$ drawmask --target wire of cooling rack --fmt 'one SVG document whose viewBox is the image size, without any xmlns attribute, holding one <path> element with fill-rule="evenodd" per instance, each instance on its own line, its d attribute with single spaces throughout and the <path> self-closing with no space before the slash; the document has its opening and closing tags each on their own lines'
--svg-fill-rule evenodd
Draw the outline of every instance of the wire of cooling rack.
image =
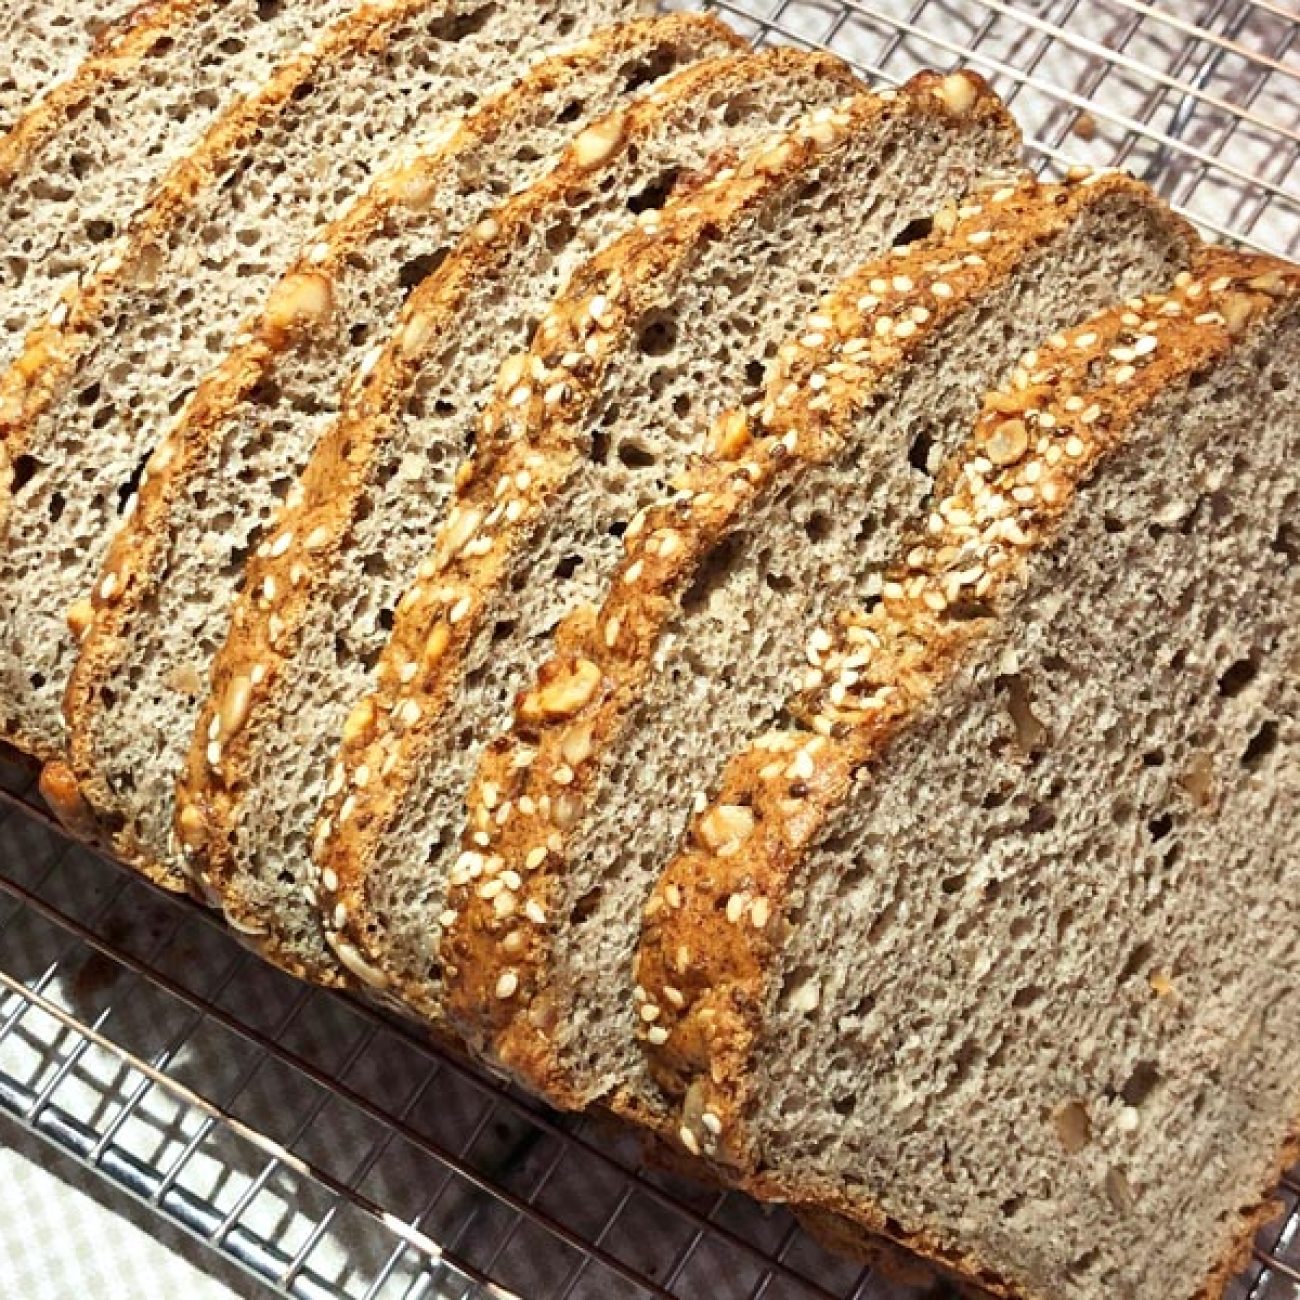
<svg viewBox="0 0 1300 1300">
<path fill-rule="evenodd" d="M 883 1300 L 919 1294 L 824 1252 L 785 1214 L 645 1166 L 634 1140 L 593 1117 L 559 1117 L 431 1044 L 373 1006 L 296 984 L 259 961 L 202 908 L 168 897 L 63 837 L 39 806 L 28 772 L 0 761 L 0 1110 L 283 1296 L 478 1300 L 517 1293 L 527 1300 L 698 1300 Z M 1300 258 L 1300 9 L 1271 0 L 722 0 L 712 5 L 755 41 L 833 48 L 873 81 L 895 84 L 922 68 L 967 65 L 986 75 L 1022 121 L 1034 160 L 1049 173 L 1077 161 L 1132 169 L 1212 236 Z M 1300 1183 L 1287 1177 L 1278 1192 L 1285 1212 L 1257 1242 L 1253 1268 L 1233 1285 L 1232 1300 L 1298 1300 L 1300 1279 Z"/>
</svg>

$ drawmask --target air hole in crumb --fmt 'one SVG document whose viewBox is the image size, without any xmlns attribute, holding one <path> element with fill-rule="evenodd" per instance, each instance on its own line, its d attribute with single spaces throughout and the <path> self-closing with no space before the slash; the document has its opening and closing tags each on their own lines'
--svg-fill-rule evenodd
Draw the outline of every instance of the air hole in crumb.
<svg viewBox="0 0 1300 1300">
<path fill-rule="evenodd" d="M 1141 1106 L 1148 1098 L 1160 1080 L 1160 1074 L 1154 1063 L 1148 1060 L 1143 1060 L 1136 1065 L 1121 1090 L 1121 1096 L 1126 1104 L 1136 1107 Z"/>
<path fill-rule="evenodd" d="M 256 13 L 259 21 L 273 21 L 282 11 L 284 0 L 256 0 Z"/>
<path fill-rule="evenodd" d="M 1118 982 L 1122 984 L 1138 976 L 1149 964 L 1153 955 L 1153 946 L 1148 942 L 1144 941 L 1136 945 L 1131 951 L 1120 971 L 1118 977 Z"/>
<path fill-rule="evenodd" d="M 1268 756 L 1275 750 L 1278 740 L 1278 725 L 1274 720 L 1268 720 L 1259 728 L 1251 739 L 1241 758 L 1242 765 L 1250 771 L 1257 771 Z"/>
<path fill-rule="evenodd" d="M 677 327 L 675 321 L 660 312 L 645 317 L 637 331 L 637 344 L 641 351 L 648 356 L 665 356 L 675 348 L 677 339 Z"/>
<path fill-rule="evenodd" d="M 1282 555 L 1289 560 L 1293 561 L 1300 558 L 1300 533 L 1288 522 L 1283 522 L 1280 526 L 1271 545 L 1274 552 Z"/>
<path fill-rule="evenodd" d="M 959 872 L 943 877 L 940 886 L 943 893 L 950 896 L 959 893 L 964 888 L 967 878 L 966 872 Z"/>
<path fill-rule="evenodd" d="M 1041 1001 L 1045 993 L 1041 986 L 1031 984 L 1022 986 L 1016 990 L 1011 1001 L 1012 1007 L 1018 1009 L 1027 1009 Z"/>
<path fill-rule="evenodd" d="M 1170 814 L 1165 813 L 1148 820 L 1148 830 L 1153 843 L 1158 842 L 1166 837 L 1173 828 L 1173 819 Z"/>
<path fill-rule="evenodd" d="M 795 584 L 793 578 L 787 574 L 774 571 L 767 571 L 764 576 L 764 581 L 769 590 L 777 594 L 782 594 L 791 590 Z"/>
<path fill-rule="evenodd" d="M 1247 688 L 1257 675 L 1258 665 L 1252 658 L 1244 658 L 1231 664 L 1219 678 L 1218 687 L 1221 694 L 1228 698 L 1234 698 Z"/>
<path fill-rule="evenodd" d="M 809 540 L 816 545 L 830 538 L 833 528 L 833 519 L 827 512 L 817 511 L 811 515 L 804 525 L 804 530 Z"/>
<path fill-rule="evenodd" d="M 547 230 L 545 238 L 546 248 L 553 254 L 559 254 L 572 242 L 575 232 L 575 227 L 573 221 L 566 219 L 559 220 Z"/>
<path fill-rule="evenodd" d="M 1122 532 L 1125 526 L 1123 521 L 1112 515 L 1108 514 L 1104 516 L 1103 525 L 1104 529 L 1107 534 L 1114 535 Z"/>
<path fill-rule="evenodd" d="M 766 370 L 764 362 L 758 359 L 753 359 L 746 363 L 744 374 L 746 384 L 751 391 L 759 390 L 763 386 Z"/>
<path fill-rule="evenodd" d="M 1057 823 L 1057 817 L 1054 811 L 1044 803 L 1035 803 L 1031 809 L 1023 825 L 1024 831 L 1030 834 L 1043 834 L 1053 829 Z"/>
<path fill-rule="evenodd" d="M 582 113 L 582 104 L 575 100 L 569 102 L 557 115 L 555 120 L 559 124 L 569 124 L 578 120 Z"/>
<path fill-rule="evenodd" d="M 439 248 L 433 252 L 420 255 L 408 260 L 401 266 L 398 277 L 400 286 L 409 294 L 437 270 L 447 256 L 447 248 Z"/>
<path fill-rule="evenodd" d="M 902 247 L 915 243 L 928 237 L 933 232 L 933 217 L 923 217 L 914 219 L 904 226 L 892 241 L 894 247 Z"/>
<path fill-rule="evenodd" d="M 56 492 L 51 497 L 48 509 L 48 516 L 51 522 L 57 523 L 63 514 L 66 504 L 66 499 L 62 493 Z"/>
<path fill-rule="evenodd" d="M 700 566 L 690 587 L 682 598 L 682 611 L 688 615 L 706 606 L 713 592 L 723 585 L 742 551 L 745 539 L 739 535 L 733 535 L 714 549 Z"/>
<path fill-rule="evenodd" d="M 654 466 L 658 462 L 655 454 L 650 450 L 633 442 L 625 441 L 620 444 L 618 450 L 618 458 L 626 467 L 634 469 L 642 469 Z"/>
<path fill-rule="evenodd" d="M 933 445 L 933 440 L 928 432 L 922 431 L 912 440 L 908 453 L 909 464 L 915 469 L 922 473 L 929 473 L 929 460 Z"/>
<path fill-rule="evenodd" d="M 128 503 L 137 491 L 149 457 L 147 452 L 139 460 L 127 479 L 118 486 L 117 493 L 117 512 L 120 516 L 125 510 Z"/>
<path fill-rule="evenodd" d="M 599 465 L 605 465 L 608 461 L 611 443 L 611 438 L 608 429 L 601 427 L 597 427 L 592 430 L 589 451 L 589 457 L 592 462 Z"/>
<path fill-rule="evenodd" d="M 634 216 L 649 210 L 661 210 L 668 200 L 677 182 L 679 173 L 675 168 L 664 172 L 652 182 L 648 184 L 627 200 L 627 208 Z"/>
<path fill-rule="evenodd" d="M 573 924 L 580 925 L 591 917 L 599 906 L 603 893 L 603 886 L 596 885 L 585 893 L 575 904 L 570 915 Z"/>
<path fill-rule="evenodd" d="M 1144 753 L 1142 757 L 1143 765 L 1150 768 L 1163 766 L 1166 760 L 1164 752 L 1158 748 Z"/>
<path fill-rule="evenodd" d="M 571 555 L 566 557 L 557 564 L 555 571 L 555 577 L 561 580 L 567 580 L 571 578 L 583 562 L 583 557 L 579 555 Z"/>
<path fill-rule="evenodd" d="M 376 620 L 378 626 L 384 633 L 389 633 L 393 630 L 395 618 L 394 611 L 389 608 L 384 608 L 379 611 Z"/>
<path fill-rule="evenodd" d="M 40 462 L 30 455 L 24 454 L 14 458 L 12 465 L 12 484 L 11 491 L 15 494 L 23 489 L 35 476 L 41 467 Z"/>
<path fill-rule="evenodd" d="M 840 1116 L 846 1118 L 852 1115 L 856 1109 L 858 1101 L 856 1094 L 849 1093 L 835 1098 L 832 1103 L 833 1110 Z"/>
<path fill-rule="evenodd" d="M 1026 754 L 1031 754 L 1043 748 L 1050 738 L 1048 729 L 1033 711 L 1032 693 L 1028 684 L 1020 674 L 1010 674 L 998 678 L 996 684 L 1005 694 L 1007 712 L 1013 725 L 1016 745 Z"/>
</svg>

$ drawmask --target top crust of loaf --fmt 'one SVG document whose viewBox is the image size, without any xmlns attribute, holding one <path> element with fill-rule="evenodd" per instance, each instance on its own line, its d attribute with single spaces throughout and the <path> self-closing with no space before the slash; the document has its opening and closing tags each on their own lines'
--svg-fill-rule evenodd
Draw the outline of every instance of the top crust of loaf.
<svg viewBox="0 0 1300 1300">
<path fill-rule="evenodd" d="M 624 536 L 625 557 L 600 611 L 578 611 L 556 629 L 556 651 L 518 706 L 513 727 L 487 750 L 468 798 L 469 822 L 491 835 L 483 854 L 502 860 L 494 875 L 520 879 L 508 919 L 473 881 L 452 888 L 447 909 L 457 915 L 445 938 L 459 974 L 449 985 L 452 1016 L 475 1042 L 487 1036 L 495 1049 L 566 1105 L 582 1104 L 538 1022 L 546 1020 L 554 900 L 566 871 L 567 827 L 541 809 L 575 809 L 569 826 L 581 824 L 598 780 L 599 757 L 640 695 L 663 631 L 704 558 L 746 518 L 764 496 L 803 466 L 832 461 L 864 407 L 888 374 L 906 365 L 969 302 L 1012 273 L 1028 252 L 1070 226 L 1082 210 L 1116 195 L 1159 209 L 1148 188 L 1120 173 L 1095 173 L 1078 184 L 1042 188 L 1030 181 L 973 195 L 937 215 L 935 234 L 867 265 L 826 297 L 797 336 L 782 348 L 763 403 L 754 412 L 730 411 L 714 422 L 705 457 L 679 477 L 673 497 L 636 518 Z M 601 686 L 570 712 L 558 711 L 551 701 L 589 681 Z M 1190 227 L 1162 209 L 1159 216 L 1190 250 L 1197 240 Z M 614 1097 L 606 1102 L 646 1120 L 632 1097 Z M 515 808 L 504 828 L 494 822 L 504 801 Z M 512 999 L 495 997 L 502 980 L 517 983 Z"/>
<path fill-rule="evenodd" d="M 445 143 L 423 142 L 420 151 L 400 161 L 343 215 L 322 231 L 271 293 L 261 317 L 249 325 L 248 336 L 207 379 L 157 454 L 138 492 L 136 512 L 118 531 L 104 561 L 90 601 L 90 621 L 65 698 L 64 713 L 70 729 L 70 758 L 83 794 L 102 818 L 126 813 L 98 768 L 95 730 L 100 686 L 112 678 L 126 650 L 125 632 L 162 575 L 172 538 L 169 520 L 178 495 L 186 489 L 192 467 L 222 435 L 230 418 L 283 354 L 318 329 L 332 309 L 332 282 L 345 271 L 349 256 L 363 249 L 397 212 L 420 209 L 435 194 L 439 177 L 461 157 L 469 157 L 505 130 L 521 109 L 560 86 L 594 61 L 616 60 L 628 50 L 645 48 L 650 42 L 685 49 L 738 48 L 741 38 L 712 16 L 684 13 L 620 24 L 541 64 L 518 83 L 490 99 L 463 121 L 453 124 Z M 147 855 L 127 823 L 113 836 L 113 851 L 162 885 L 177 890 L 186 888 L 184 873 Z M 112 600 L 103 599 L 104 580 L 111 577 Z"/>
<path fill-rule="evenodd" d="M 685 1149 L 745 1176 L 758 1191 L 781 1192 L 775 1181 L 754 1172 L 756 1153 L 746 1126 L 751 1056 L 763 1042 L 762 1001 L 804 856 L 860 771 L 877 759 L 991 627 L 999 603 L 1015 594 L 1033 550 L 1054 538 L 1064 513 L 1103 460 L 1122 451 L 1132 421 L 1168 386 L 1219 361 L 1265 317 L 1300 296 L 1300 270 L 1270 259 L 1207 251 L 1195 275 L 1182 273 L 1172 294 L 1133 300 L 1059 336 L 1023 358 L 1010 383 L 988 396 L 968 447 L 946 466 L 935 489 L 936 510 L 884 583 L 881 603 L 868 614 L 848 611 L 808 641 L 814 676 L 789 704 L 797 726 L 763 736 L 727 764 L 716 799 L 692 821 L 687 843 L 663 875 L 647 908 L 636 981 L 656 1015 L 642 1032 L 653 1073 L 679 1108 L 676 1140 Z M 847 1201 L 830 1207 L 997 1285 L 978 1260 L 959 1257 Z"/>
<path fill-rule="evenodd" d="M 255 592 L 270 580 L 279 594 L 274 607 L 242 597 L 232 615 L 232 631 L 213 669 L 213 691 L 200 721 L 178 799 L 177 834 L 196 875 L 223 893 L 228 913 L 241 904 L 231 884 L 236 869 L 229 852 L 230 832 L 239 815 L 257 729 L 272 712 L 280 675 L 296 653 L 297 633 L 310 612 L 310 594 L 337 563 L 376 442 L 384 436 L 385 424 L 439 337 L 438 331 L 486 266 L 496 266 L 514 244 L 514 234 L 552 207 L 572 187 L 584 185 L 617 149 L 652 131 L 674 103 L 691 104 L 718 77 L 722 62 L 678 72 L 665 87 L 584 132 L 549 176 L 481 222 L 451 258 L 411 296 L 384 352 L 378 356 L 344 418 L 323 438 L 301 480 L 301 493 L 283 512 L 274 531 L 246 567 L 245 592 Z M 768 51 L 757 58 L 798 61 L 847 88 L 855 83 L 841 60 L 793 51 Z M 386 979 L 345 942 L 336 947 L 352 975 L 377 986 Z M 344 728 L 344 744 L 366 735 L 374 705 L 364 701 Z M 321 885 L 332 894 L 333 876 L 322 871 Z M 357 802 L 353 798 L 343 819 L 350 819 Z M 335 917 L 337 904 L 331 898 L 328 915 Z M 397 610 L 400 625 L 406 604 Z"/>
<path fill-rule="evenodd" d="M 603 373 L 606 357 L 629 333 L 641 310 L 659 298 L 704 231 L 724 233 L 841 142 L 892 113 L 990 120 L 1014 138 L 1016 129 L 993 94 L 975 78 L 918 77 L 904 92 L 857 96 L 837 109 L 820 111 L 742 164 L 659 213 L 647 212 L 639 227 L 581 268 L 563 300 L 543 320 L 531 355 L 506 364 L 480 428 L 480 451 L 462 471 L 453 505 L 432 557 L 398 610 L 396 626 L 378 669 L 375 695 L 360 704 L 342 750 L 339 788 L 316 843 L 326 882 L 338 881 L 322 898 L 322 907 L 349 949 L 363 941 L 361 928 L 349 922 L 364 905 L 365 870 L 375 832 L 391 815 L 422 739 L 454 691 L 482 609 L 509 570 L 509 558 L 567 474 L 582 417 Z M 450 883 L 462 886 L 482 870 L 487 829 L 473 827 L 465 855 L 453 870 Z M 423 1008 L 420 987 L 401 979 L 400 995 Z M 369 781 L 369 773 L 391 773 L 391 778 Z"/>
</svg>

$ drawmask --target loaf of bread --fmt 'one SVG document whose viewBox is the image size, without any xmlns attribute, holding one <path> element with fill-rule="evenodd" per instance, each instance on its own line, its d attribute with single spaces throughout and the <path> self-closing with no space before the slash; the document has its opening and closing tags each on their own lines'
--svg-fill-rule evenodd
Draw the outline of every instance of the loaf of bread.
<svg viewBox="0 0 1300 1300">
<path fill-rule="evenodd" d="M 323 439 L 301 481 L 302 497 L 291 503 L 250 565 L 230 636 L 214 668 L 213 697 L 198 722 L 181 797 L 181 838 L 204 887 L 215 891 L 237 925 L 265 930 L 261 942 L 284 965 L 324 981 L 370 972 L 348 940 L 331 950 L 318 911 L 320 892 L 333 893 L 333 876 L 310 870 L 311 837 L 322 800 L 336 793 L 332 764 L 369 690 L 404 591 L 427 556 L 461 459 L 472 441 L 499 367 L 527 346 L 533 325 L 574 270 L 599 247 L 663 203 L 679 175 L 705 166 L 718 149 L 751 144 L 797 114 L 808 99 L 839 99 L 853 83 L 844 66 L 822 56 L 775 52 L 683 71 L 650 96 L 583 131 L 551 174 L 485 219 L 411 297 L 390 342 L 336 428 Z M 417 866 L 414 884 L 382 882 L 381 888 L 422 890 L 426 872 L 412 850 L 403 860 Z M 421 931 L 413 941 L 424 948 L 437 938 Z M 232 698 L 248 703 L 233 712 L 226 703 Z"/>
<path fill-rule="evenodd" d="M 712 1176 L 789 1205 L 835 1247 L 870 1256 L 883 1239 L 922 1252 L 966 1285 L 1025 1300 L 1209 1300 L 1240 1258 L 1300 1114 L 1300 1015 L 1276 980 L 1300 960 L 1300 875 L 1286 841 L 1300 809 L 1299 269 L 1207 248 L 1141 183 L 1112 172 L 1045 184 L 1024 173 L 1015 122 L 978 76 L 931 73 L 874 93 L 831 55 L 750 50 L 716 17 L 648 14 L 638 0 L 171 0 L 98 12 L 42 0 L 21 6 L 17 51 L 0 76 L 0 733 L 43 763 L 42 788 L 63 820 L 168 888 L 192 890 L 287 971 L 388 1001 L 560 1106 L 618 1112 Z"/>
<path fill-rule="evenodd" d="M 699 15 L 679 15 L 621 24 L 537 65 L 517 84 L 489 98 L 459 124 L 446 143 L 406 158 L 379 179 L 318 237 L 275 289 L 245 332 L 248 336 L 205 380 L 179 425 L 168 434 L 168 464 L 141 488 L 132 518 L 119 530 L 97 578 L 115 575 L 114 599 L 95 601 L 95 617 L 82 642 L 64 702 L 74 773 L 96 816 L 114 826 L 114 852 L 170 888 L 184 888 L 183 862 L 171 836 L 175 787 L 243 573 L 242 558 L 255 551 L 324 432 L 344 406 L 344 390 L 391 331 L 404 300 L 447 257 L 462 235 L 510 194 L 544 175 L 576 131 L 680 67 L 734 51 L 737 39 L 722 23 Z"/>
<path fill-rule="evenodd" d="M 282 64 L 262 89 L 220 118 L 192 155 L 179 161 L 114 250 L 28 341 L 21 356 L 0 379 L 0 434 L 15 470 L 7 498 L 7 544 L 0 558 L 0 595 L 10 612 L 0 631 L 0 737 L 46 760 L 62 756 L 64 734 L 60 708 L 80 633 L 92 615 L 89 591 L 114 530 L 128 510 L 142 474 L 162 472 L 169 454 L 161 439 L 203 376 L 224 356 L 304 240 L 365 186 L 399 141 L 441 114 L 469 107 L 494 85 L 513 80 L 546 43 L 594 28 L 614 4 L 601 0 L 511 0 L 477 6 L 469 0 L 393 0 L 343 18 L 311 47 Z M 99 581 L 98 595 L 111 602 L 119 587 L 110 574 Z"/>
<path fill-rule="evenodd" d="M 316 850 L 340 885 L 324 897 L 330 927 L 427 1016 L 437 1015 L 447 963 L 429 964 L 430 937 L 450 925 L 446 889 L 506 884 L 481 876 L 496 804 L 461 843 L 462 807 L 475 759 L 544 654 L 549 634 L 563 615 L 604 588 L 618 552 L 618 539 L 639 508 L 660 493 L 693 451 L 691 433 L 760 379 L 766 358 L 819 293 L 981 174 L 1016 168 L 1020 138 L 999 102 L 975 79 L 924 77 L 895 95 L 864 94 L 807 118 L 789 136 L 763 142 L 751 157 L 592 259 L 542 320 L 531 355 L 505 368 L 437 544 L 412 594 L 403 600 L 368 703 L 370 733 L 344 751 L 340 786 L 324 815 L 333 822 Z M 580 665 L 547 681 L 538 709 L 560 713 L 595 689 Z M 501 972 L 501 1000 L 506 1001 L 511 972 Z"/>
<path fill-rule="evenodd" d="M 1166 285 L 1190 262 L 1196 238 L 1141 186 L 1125 177 L 1099 176 L 1065 189 L 1027 182 L 972 195 L 940 214 L 938 232 L 861 268 L 819 306 L 786 348 L 753 411 L 732 410 L 715 422 L 710 459 L 677 480 L 673 497 L 639 517 L 625 538 L 625 556 L 599 613 L 572 616 L 555 636 L 557 650 L 517 709 L 512 734 L 489 747 L 469 798 L 468 824 L 489 833 L 480 853 L 500 866 L 452 889 L 446 906 L 458 915 L 443 943 L 461 974 L 450 988 L 452 1012 L 469 1037 L 533 1088 L 571 1107 L 597 1101 L 636 1113 L 659 1107 L 634 1031 L 645 1022 L 626 995 L 643 912 L 659 870 L 685 829 L 692 793 L 712 790 L 723 760 L 751 734 L 774 722 L 818 620 L 863 598 L 933 486 L 929 470 L 958 448 L 986 390 L 1005 376 L 1019 352 L 1093 309 Z M 550 683 L 571 678 L 578 664 L 595 686 L 572 710 L 545 708 Z M 512 909 L 502 916 L 481 879 L 502 880 L 510 871 L 521 881 Z M 515 815 L 499 824 L 491 813 L 504 802 L 554 810 L 564 799 L 571 816 Z M 545 838 L 551 851 L 531 870 L 527 855 Z M 671 809 L 661 806 L 664 789 L 683 792 Z M 510 999 L 493 996 L 503 983 L 517 986 Z"/>
<path fill-rule="evenodd" d="M 1299 786 L 1294 758 L 1300 686 L 1300 582 L 1293 521 L 1300 449 L 1300 271 L 1266 260 L 1215 254 L 1167 293 L 1131 300 L 1023 355 L 1010 379 L 987 398 L 969 443 L 940 472 L 929 517 L 898 550 L 873 608 L 846 609 L 807 642 L 815 675 L 787 705 L 788 726 L 763 734 L 733 760 L 654 892 L 638 962 L 638 1019 L 683 1146 L 744 1177 L 762 1194 L 837 1212 L 866 1231 L 888 1231 L 1007 1295 L 1187 1297 L 1229 1272 L 1293 1138 L 1300 1101 L 1300 1014 L 1276 983 L 1298 954 L 1300 874 L 1291 845 Z"/>
</svg>

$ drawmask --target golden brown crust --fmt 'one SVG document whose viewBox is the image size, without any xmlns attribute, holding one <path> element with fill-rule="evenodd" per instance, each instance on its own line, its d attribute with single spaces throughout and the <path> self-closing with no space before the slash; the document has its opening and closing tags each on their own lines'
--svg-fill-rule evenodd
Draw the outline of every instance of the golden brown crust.
<svg viewBox="0 0 1300 1300">
<path fill-rule="evenodd" d="M 836 109 L 824 110 L 750 159 L 737 173 L 730 169 L 660 214 L 647 213 L 639 228 L 581 269 L 564 300 L 542 322 L 532 354 L 503 369 L 495 398 L 481 425 L 479 454 L 464 470 L 435 553 L 398 609 L 397 625 L 377 671 L 377 690 L 353 715 L 317 846 L 326 886 L 321 909 L 348 949 L 378 967 L 383 954 L 365 952 L 364 915 L 368 856 L 401 797 L 436 721 L 457 686 L 465 651 L 547 503 L 565 482 L 578 451 L 580 422 L 610 354 L 645 304 L 663 292 L 705 231 L 718 237 L 846 137 L 894 114 L 988 117 L 1013 130 L 999 102 L 977 78 L 925 75 L 901 92 L 859 96 Z M 480 850 L 489 831 L 472 825 L 465 854 L 451 873 L 452 886 L 492 890 L 508 905 L 508 892 L 476 877 L 497 864 Z M 389 972 L 398 993 L 426 1014 L 437 1014 L 417 981 Z M 459 979 L 476 964 L 477 954 L 456 949 L 444 964 L 449 977 Z M 527 856 L 552 832 L 517 818 L 509 833 L 522 837 L 537 832 Z M 494 987 L 494 1003 L 509 1001 L 512 973 L 504 971 Z M 506 1046 L 510 1061 L 522 1061 L 529 1048 Z M 533 811 L 539 820 L 555 811 L 549 803 Z"/>
<path fill-rule="evenodd" d="M 141 483 L 135 512 L 117 533 L 101 567 L 89 607 L 90 619 L 65 697 L 64 714 L 70 729 L 69 756 L 85 797 L 101 814 L 123 823 L 113 837 L 114 852 L 161 884 L 172 889 L 185 889 L 184 873 L 157 860 L 135 835 L 126 811 L 101 773 L 97 732 L 101 686 L 113 677 L 129 647 L 125 632 L 164 577 L 173 539 L 170 517 L 196 466 L 203 463 L 249 395 L 273 372 L 280 357 L 324 327 L 334 309 L 335 285 L 347 275 L 349 259 L 364 251 L 378 232 L 427 208 L 443 176 L 503 135 L 529 106 L 581 75 L 586 68 L 648 48 L 723 49 L 740 45 L 740 39 L 715 18 L 697 14 L 679 14 L 622 24 L 536 66 L 518 83 L 494 96 L 462 122 L 453 123 L 442 141 L 422 141 L 420 152 L 398 163 L 343 215 L 320 232 L 271 293 L 261 316 L 249 324 L 231 354 L 208 378 L 153 460 Z M 102 599 L 102 583 L 112 574 L 112 600 Z"/>
<path fill-rule="evenodd" d="M 690 108 L 725 73 L 729 60 L 681 72 L 662 90 L 606 121 L 621 123 L 621 134 L 603 155 L 577 140 L 553 174 L 482 221 L 463 241 L 457 254 L 411 296 L 387 347 L 376 359 L 348 412 L 320 443 L 300 482 L 300 490 L 246 568 L 244 593 L 233 612 L 230 636 L 214 667 L 212 697 L 202 715 L 178 799 L 178 835 L 196 874 L 222 893 L 229 913 L 239 916 L 246 910 L 235 883 L 236 869 L 230 849 L 230 830 L 239 814 L 254 735 L 264 719 L 273 717 L 279 676 L 296 651 L 298 632 L 311 611 L 311 599 L 344 547 L 373 454 L 427 356 L 433 354 L 474 284 L 491 269 L 506 266 L 516 240 L 569 191 L 585 186 L 616 149 L 656 129 L 666 113 Z M 480 490 L 495 459 L 520 453 L 487 435 L 480 450 L 475 491 Z M 754 57 L 815 60 L 817 69 L 836 79 L 849 77 L 837 59 L 788 52 Z M 383 981 L 346 943 L 337 948 L 352 974 L 376 984 Z M 523 452 L 524 462 L 538 474 L 530 490 L 540 501 L 547 459 L 539 452 Z M 363 711 L 348 722 L 345 743 L 364 733 Z M 390 672 L 396 678 L 407 672 L 405 656 Z M 273 604 L 247 593 L 276 592 Z M 410 606 L 410 593 L 399 609 L 399 625 Z M 387 699 L 388 682 L 381 678 L 380 701 Z M 234 730 L 222 722 L 222 714 L 239 722 Z M 338 903 L 331 897 L 327 910 L 332 920 Z"/>
<path fill-rule="evenodd" d="M 757 1155 L 747 1125 L 752 1057 L 762 1046 L 766 993 L 805 855 L 860 772 L 881 758 L 893 735 L 908 724 L 990 627 L 998 602 L 1011 596 L 1033 549 L 1048 542 L 1076 494 L 1102 460 L 1122 447 L 1130 422 L 1164 389 L 1220 360 L 1261 317 L 1300 292 L 1300 270 L 1268 259 L 1213 252 L 1167 296 L 1156 295 L 1115 309 L 1027 354 L 1009 385 L 988 396 L 967 451 L 949 464 L 936 488 L 937 508 L 884 584 L 882 602 L 868 614 L 848 611 L 808 643 L 816 675 L 790 703 L 796 727 L 762 737 L 727 766 L 716 801 L 693 820 L 689 844 L 666 870 L 647 909 L 637 976 L 661 1032 L 645 1042 L 654 1076 L 678 1108 L 680 1144 L 742 1177 L 757 1193 L 799 1199 L 776 1175 L 756 1175 Z M 814 1203 L 933 1254 L 936 1244 L 888 1227 L 870 1206 L 820 1193 Z M 743 831 L 719 845 L 708 824 L 722 813 Z M 762 908 L 763 925 L 752 924 L 754 908 Z"/>
<path fill-rule="evenodd" d="M 806 467 L 840 455 L 845 440 L 879 383 L 918 352 L 933 334 L 1015 269 L 1034 246 L 1058 236 L 1087 207 L 1115 196 L 1155 206 L 1150 190 L 1120 173 L 1092 174 L 1079 184 L 1041 189 L 1033 181 L 991 189 L 939 214 L 936 234 L 863 268 L 828 296 L 781 352 L 764 401 L 750 414 L 729 411 L 714 423 L 707 457 L 678 478 L 673 497 L 635 520 L 625 536 L 625 556 L 600 612 L 579 611 L 556 630 L 556 655 L 544 666 L 534 690 L 522 697 L 513 726 L 485 755 L 467 801 L 471 824 L 491 836 L 490 855 L 502 861 L 490 880 L 454 885 L 447 909 L 457 914 L 448 939 L 460 974 L 452 984 L 452 1011 L 552 1098 L 576 1106 L 588 1101 L 536 1028 L 553 1014 L 549 1004 L 553 901 L 563 886 L 571 836 L 590 812 L 601 758 L 617 741 L 650 673 L 659 640 L 704 559 L 776 488 Z M 504 916 L 491 881 L 509 874 L 519 880 Z M 1191 228 L 1167 213 L 1170 236 L 1196 244 Z M 519 983 L 511 999 L 493 999 L 495 987 L 512 972 Z M 594 687 L 580 702 L 572 686 L 580 669 Z M 562 688 L 574 708 L 559 711 L 545 702 Z M 643 1109 L 623 1095 L 608 1100 L 617 1109 Z M 510 807 L 511 831 L 497 830 L 501 807 Z M 538 861 L 536 847 L 544 834 L 548 853 Z M 721 815 L 713 833 L 726 839 Z"/>
</svg>

